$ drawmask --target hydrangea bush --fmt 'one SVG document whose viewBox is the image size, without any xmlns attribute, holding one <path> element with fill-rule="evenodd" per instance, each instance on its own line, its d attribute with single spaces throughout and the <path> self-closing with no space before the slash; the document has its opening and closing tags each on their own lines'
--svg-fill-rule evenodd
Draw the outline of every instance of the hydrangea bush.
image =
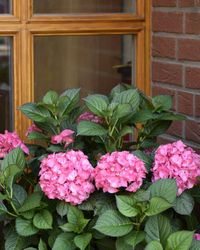
<svg viewBox="0 0 200 250">
<path fill-rule="evenodd" d="M 70 89 L 59 95 L 53 91 L 49 91 L 39 103 L 26 103 L 19 108 L 32 122 L 26 133 L 28 145 L 24 144 L 15 132 L 6 132 L 0 135 L 0 158 L 2 158 L 0 180 L 0 211 L 4 237 L 1 249 L 10 250 L 77 250 L 175 250 L 200 250 L 200 230 L 199 219 L 197 211 L 200 200 L 199 178 L 200 174 L 200 156 L 192 149 L 184 144 L 181 140 L 164 145 L 157 145 L 157 137 L 165 132 L 169 127 L 172 121 L 185 119 L 171 111 L 172 102 L 171 97 L 162 95 L 151 98 L 130 86 L 121 84 L 115 87 L 108 96 L 97 94 L 90 95 L 83 99 L 84 104 L 80 106 L 80 89 Z"/>
</svg>

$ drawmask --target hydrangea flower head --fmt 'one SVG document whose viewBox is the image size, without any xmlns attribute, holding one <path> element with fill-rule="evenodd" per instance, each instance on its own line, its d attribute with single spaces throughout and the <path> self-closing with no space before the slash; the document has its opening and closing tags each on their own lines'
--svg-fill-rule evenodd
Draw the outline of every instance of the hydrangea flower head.
<svg viewBox="0 0 200 250">
<path fill-rule="evenodd" d="M 63 130 L 60 134 L 52 136 L 51 139 L 51 143 L 54 144 L 64 143 L 66 145 L 64 146 L 65 148 L 70 144 L 74 142 L 73 136 L 74 132 L 75 131 L 73 131 L 69 129 L 64 129 L 66 130 Z"/>
<path fill-rule="evenodd" d="M 196 233 L 195 233 L 193 237 L 194 239 L 199 241 L 200 239 L 200 234 Z"/>
<path fill-rule="evenodd" d="M 82 121 L 90 121 L 96 123 L 101 123 L 103 122 L 101 117 L 99 117 L 95 115 L 90 112 L 85 112 L 83 113 L 78 117 L 77 122 L 78 123 Z"/>
<path fill-rule="evenodd" d="M 64 200 L 74 205 L 80 204 L 89 197 L 90 193 L 94 192 L 93 177 L 93 168 L 88 160 L 88 158 L 82 151 L 78 151 L 70 150 L 69 152 L 63 153 L 52 154 L 42 160 L 42 163 L 40 167 L 40 181 L 39 181 L 42 191 L 47 195 L 49 199 L 55 199 Z"/>
<path fill-rule="evenodd" d="M 25 135 L 27 136 L 32 132 L 41 132 L 43 131 L 39 128 L 33 123 L 27 130 Z"/>
<path fill-rule="evenodd" d="M 172 178 L 176 179 L 178 190 L 178 195 L 180 195 L 184 190 L 192 188 L 197 182 L 197 177 L 200 176 L 200 156 L 194 152 L 193 148 L 187 147 L 180 139 L 179 141 L 159 146 L 160 147 L 156 150 L 154 164 L 152 171 L 153 171 L 153 182 L 159 179 L 168 178 Z"/>
<path fill-rule="evenodd" d="M 124 187 L 128 191 L 132 192 L 136 192 L 140 187 L 145 177 L 147 172 L 144 163 L 138 158 L 132 154 L 127 151 L 117 152 L 109 153 L 101 157 L 95 169 L 95 182 L 98 189 L 102 188 L 104 192 L 115 193 L 119 191 L 119 188 Z"/>
<path fill-rule="evenodd" d="M 8 132 L 6 129 L 4 134 L 0 134 L 0 158 L 4 158 L 10 151 L 18 147 L 19 147 L 25 152 L 23 153 L 29 154 L 29 150 L 25 145 L 20 139 L 16 132 Z"/>
</svg>

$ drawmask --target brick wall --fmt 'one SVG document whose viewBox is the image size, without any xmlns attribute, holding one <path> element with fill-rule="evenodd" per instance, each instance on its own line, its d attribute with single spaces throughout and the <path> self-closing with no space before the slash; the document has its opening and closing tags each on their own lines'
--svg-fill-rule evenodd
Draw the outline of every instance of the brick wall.
<svg viewBox="0 0 200 250">
<path fill-rule="evenodd" d="M 152 95 L 163 94 L 168 94 L 174 97 L 173 106 L 174 110 L 187 116 L 187 121 L 181 122 L 174 122 L 170 128 L 167 134 L 162 137 L 162 140 L 167 141 L 177 140 L 177 138 L 182 138 L 190 145 L 197 149 L 200 149 L 200 0 L 152 0 L 153 7 L 152 10 Z"/>
</svg>

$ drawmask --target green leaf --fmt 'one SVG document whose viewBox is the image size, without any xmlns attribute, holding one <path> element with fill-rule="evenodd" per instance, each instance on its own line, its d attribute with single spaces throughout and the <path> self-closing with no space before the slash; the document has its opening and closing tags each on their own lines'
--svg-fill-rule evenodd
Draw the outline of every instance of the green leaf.
<svg viewBox="0 0 200 250">
<path fill-rule="evenodd" d="M 30 220 L 31 219 L 33 218 L 35 214 L 35 210 L 34 209 L 32 210 L 27 211 L 19 214 L 21 214 L 21 216 L 22 216 L 26 219 Z"/>
<path fill-rule="evenodd" d="M 27 104 L 23 104 L 19 109 L 30 119 L 36 122 L 44 122 L 48 119 L 47 118 L 51 117 L 51 116 L 48 110 L 43 107 L 38 107 L 36 103 L 25 103 Z"/>
<path fill-rule="evenodd" d="M 86 98 L 84 99 L 86 104 L 86 105 L 91 112 L 99 116 L 103 116 L 105 111 L 107 110 L 108 106 L 108 102 L 107 97 L 101 95 L 95 94 L 94 95 L 90 95 Z"/>
<path fill-rule="evenodd" d="M 73 241 L 74 235 L 75 234 L 69 233 L 62 233 L 58 235 L 54 243 L 52 250 L 72 250 L 76 249 L 76 247 Z"/>
<path fill-rule="evenodd" d="M 163 250 L 163 248 L 161 244 L 159 244 L 161 243 L 157 241 L 153 241 L 149 243 L 145 248 L 145 250 Z"/>
<path fill-rule="evenodd" d="M 74 242 L 77 247 L 82 250 L 85 250 L 86 248 L 89 244 L 92 238 L 92 234 L 90 233 L 87 233 L 79 235 L 74 238 Z"/>
<path fill-rule="evenodd" d="M 25 246 L 26 248 L 27 242 L 27 238 L 19 236 L 16 232 L 13 232 L 9 234 L 7 238 L 6 236 L 5 246 L 5 250 L 19 250 L 24 249 Z"/>
<path fill-rule="evenodd" d="M 43 102 L 46 104 L 52 104 L 52 105 L 57 103 L 58 99 L 58 94 L 54 91 L 51 90 L 47 92 L 43 98 Z"/>
<path fill-rule="evenodd" d="M 42 193 L 40 192 L 37 192 L 33 193 L 27 197 L 27 198 L 19 210 L 19 212 L 25 212 L 31 210 L 35 208 L 40 207 L 40 203 L 42 198 Z"/>
<path fill-rule="evenodd" d="M 124 91 L 120 93 L 117 95 L 115 95 L 113 100 L 116 102 L 123 104 L 130 104 L 132 108 L 133 111 L 137 110 L 139 106 L 140 98 L 138 91 L 135 89 L 131 89 Z"/>
<path fill-rule="evenodd" d="M 133 250 L 133 247 L 127 244 L 125 241 L 124 237 L 118 237 L 116 241 L 116 250 L 123 250 L 121 249 L 126 250 Z"/>
<path fill-rule="evenodd" d="M 183 193 L 179 196 L 177 198 L 175 202 L 175 205 L 173 207 L 176 212 L 182 215 L 190 215 L 194 207 L 194 200 L 190 194 L 185 192 Z"/>
<path fill-rule="evenodd" d="M 45 242 L 41 239 L 40 239 L 38 247 L 38 250 L 47 250 L 47 246 Z"/>
<path fill-rule="evenodd" d="M 59 103 L 60 115 L 61 116 L 68 114 L 76 107 L 79 101 L 80 95 L 80 89 L 69 89 L 62 93 L 62 94 L 59 99 Z"/>
<path fill-rule="evenodd" d="M 3 203 L 4 202 L 0 201 L 0 215 L 4 214 L 8 211 L 6 207 Z"/>
<path fill-rule="evenodd" d="M 48 210 L 44 209 L 44 210 L 39 211 L 41 212 L 36 213 L 33 219 L 33 223 L 35 227 L 37 227 L 39 229 L 52 229 L 53 218 L 51 214 Z"/>
<path fill-rule="evenodd" d="M 125 128 L 124 126 L 120 132 L 119 136 L 122 137 L 128 134 L 133 134 L 134 130 L 133 132 L 133 127 L 127 126 L 125 126 Z"/>
<path fill-rule="evenodd" d="M 128 89 L 124 86 L 125 85 L 119 84 L 117 85 L 111 90 L 110 95 L 113 99 L 114 97 L 114 96 L 119 94 L 124 91 Z"/>
<path fill-rule="evenodd" d="M 170 127 L 171 123 L 171 121 L 165 121 L 159 120 L 161 121 L 155 121 L 157 122 L 153 123 L 153 125 L 149 134 L 150 137 L 154 137 L 164 134 L 169 127 Z"/>
<path fill-rule="evenodd" d="M 135 245 L 137 245 L 145 239 L 145 233 L 142 231 L 133 231 L 131 232 L 127 235 L 123 237 L 126 243 L 134 248 L 137 246 Z"/>
<path fill-rule="evenodd" d="M 168 202 L 164 199 L 159 197 L 153 197 L 150 201 L 150 205 L 147 211 L 146 210 L 146 215 L 149 216 L 151 216 L 161 213 L 166 210 L 170 208 L 171 206 L 172 208 L 172 204 Z"/>
<path fill-rule="evenodd" d="M 132 108 L 130 104 L 118 104 L 113 114 L 112 120 L 114 120 L 114 121 L 122 118 L 132 113 Z"/>
<path fill-rule="evenodd" d="M 162 113 L 158 116 L 159 120 L 166 120 L 177 121 L 181 121 L 186 119 L 187 118 L 183 115 L 179 114 L 175 114 L 167 112 L 167 113 L 162 114 L 164 113 Z"/>
<path fill-rule="evenodd" d="M 157 96 L 156 96 L 152 98 L 152 102 L 156 110 L 167 110 L 171 109 L 172 105 L 172 98 L 171 96 L 163 95 L 159 95 Z"/>
<path fill-rule="evenodd" d="M 138 190 L 135 194 L 134 192 L 134 199 L 135 199 L 140 202 L 149 201 L 150 199 L 150 191 L 148 190 L 143 190 L 142 189 Z"/>
<path fill-rule="evenodd" d="M 188 250 L 190 247 L 192 243 L 193 237 L 193 232 L 189 231 L 179 231 L 170 235 L 168 239 L 167 240 L 166 250 Z"/>
<path fill-rule="evenodd" d="M 199 250 L 200 248 L 200 241 L 198 240 L 193 239 L 192 241 L 191 248 L 190 246 L 189 250 Z"/>
<path fill-rule="evenodd" d="M 27 194 L 25 190 L 22 186 L 14 184 L 13 187 L 13 195 L 12 199 L 13 203 L 17 209 L 21 207 L 27 197 Z"/>
<path fill-rule="evenodd" d="M 3 171 L 10 165 L 17 165 L 22 171 L 25 165 L 25 159 L 24 154 L 21 148 L 19 147 L 17 148 L 13 150 L 7 155 L 6 156 L 2 162 L 1 163 L 1 170 Z"/>
<path fill-rule="evenodd" d="M 70 223 L 66 223 L 63 225 L 59 226 L 59 228 L 60 228 L 65 232 L 73 232 L 78 233 L 79 232 L 78 225 Z"/>
<path fill-rule="evenodd" d="M 113 210 L 109 210 L 107 211 L 101 215 L 100 215 L 94 228 L 100 232 L 106 235 L 116 237 L 122 236 L 127 234 L 132 230 L 133 226 L 131 221 L 127 218 L 123 216 L 118 212 Z"/>
<path fill-rule="evenodd" d="M 78 135 L 89 136 L 102 136 L 107 134 L 107 130 L 102 126 L 99 124 L 93 122 L 87 121 L 83 121 L 79 122 L 79 123 L 77 127 L 77 131 Z"/>
<path fill-rule="evenodd" d="M 155 216 L 149 217 L 149 218 L 146 223 L 145 228 L 146 236 L 146 240 L 148 243 L 154 240 L 159 241 L 160 241 L 163 246 L 165 246 L 167 239 L 171 233 L 171 227 L 170 222 L 168 218 L 160 214 Z"/>
<path fill-rule="evenodd" d="M 151 110 L 140 110 L 135 114 L 133 116 L 131 122 L 136 123 L 144 123 L 151 119 L 153 119 L 155 116 L 152 112 Z"/>
<path fill-rule="evenodd" d="M 174 202 L 176 198 L 177 190 L 176 180 L 172 179 L 161 179 L 152 184 L 149 188 L 151 195 L 151 197 L 160 197 L 164 199 L 170 203 L 172 203 Z"/>
<path fill-rule="evenodd" d="M 123 216 L 131 217 L 135 217 L 138 213 L 139 212 L 137 208 L 135 206 L 135 200 L 129 195 L 120 195 L 116 196 L 117 207 L 121 214 L 125 215 Z"/>
<path fill-rule="evenodd" d="M 62 201 L 58 203 L 56 207 L 56 210 L 58 214 L 62 217 L 65 217 L 63 216 L 67 215 L 69 208 L 69 204 L 63 201 Z"/>
<path fill-rule="evenodd" d="M 38 233 L 39 229 L 36 228 L 32 223 L 32 221 L 23 219 L 19 217 L 16 220 L 16 229 L 17 233 L 21 236 L 25 236 L 25 237 L 33 235 Z"/>
<path fill-rule="evenodd" d="M 48 136 L 45 135 L 39 132 L 31 132 L 30 134 L 29 132 L 28 139 L 33 140 L 48 140 L 49 139 Z"/>
</svg>

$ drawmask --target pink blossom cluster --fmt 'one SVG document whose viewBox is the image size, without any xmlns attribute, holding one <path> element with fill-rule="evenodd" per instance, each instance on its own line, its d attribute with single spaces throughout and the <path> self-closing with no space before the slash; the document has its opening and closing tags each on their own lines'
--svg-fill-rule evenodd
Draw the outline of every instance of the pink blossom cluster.
<svg viewBox="0 0 200 250">
<path fill-rule="evenodd" d="M 194 239 L 199 241 L 200 239 L 200 234 L 196 233 L 195 233 L 193 237 Z"/>
<path fill-rule="evenodd" d="M 96 123 L 102 123 L 102 118 L 95 115 L 90 112 L 85 112 L 79 116 L 77 120 L 77 124 L 78 123 L 82 121 L 90 121 Z"/>
<path fill-rule="evenodd" d="M 56 199 L 64 200 L 74 205 L 80 204 L 89 197 L 90 193 L 94 192 L 93 177 L 93 168 L 89 162 L 87 157 L 82 151 L 78 151 L 70 150 L 69 152 L 63 153 L 52 154 L 42 160 L 41 169 L 39 174 L 40 176 L 40 185 L 43 192 L 47 195 L 49 199 Z"/>
<path fill-rule="evenodd" d="M 25 152 L 23 153 L 29 154 L 29 150 L 25 145 L 20 139 L 16 132 L 8 132 L 6 129 L 4 134 L 0 134 L 0 158 L 4 158 L 10 151 L 18 147 L 19 147 Z"/>
<path fill-rule="evenodd" d="M 144 163 L 138 158 L 132 154 L 127 151 L 117 152 L 117 151 L 110 154 L 108 153 L 101 157 L 95 169 L 95 182 L 98 189 L 102 188 L 104 192 L 114 193 L 118 192 L 120 187 L 125 187 L 127 191 L 134 192 L 138 190 L 142 184 L 143 180 L 145 177 L 147 172 Z"/>
<path fill-rule="evenodd" d="M 74 132 L 75 131 L 73 131 L 69 129 L 64 129 L 66 130 L 63 130 L 60 134 L 52 136 L 51 139 L 51 143 L 54 144 L 64 143 L 66 145 L 64 146 L 65 148 L 70 144 L 74 142 L 73 136 Z"/>
<path fill-rule="evenodd" d="M 27 130 L 26 132 L 26 136 L 27 136 L 31 133 L 34 132 L 41 132 L 43 131 L 39 128 L 33 123 Z"/>
<path fill-rule="evenodd" d="M 179 141 L 160 146 L 156 151 L 155 156 L 154 165 L 152 169 L 153 173 L 153 182 L 159 179 L 168 178 L 172 178 L 176 179 L 177 184 L 178 188 L 178 195 L 180 195 L 184 190 L 192 188 L 197 182 L 197 177 L 200 176 L 200 156 L 194 152 L 193 148 L 187 147 L 180 139 Z"/>
</svg>

